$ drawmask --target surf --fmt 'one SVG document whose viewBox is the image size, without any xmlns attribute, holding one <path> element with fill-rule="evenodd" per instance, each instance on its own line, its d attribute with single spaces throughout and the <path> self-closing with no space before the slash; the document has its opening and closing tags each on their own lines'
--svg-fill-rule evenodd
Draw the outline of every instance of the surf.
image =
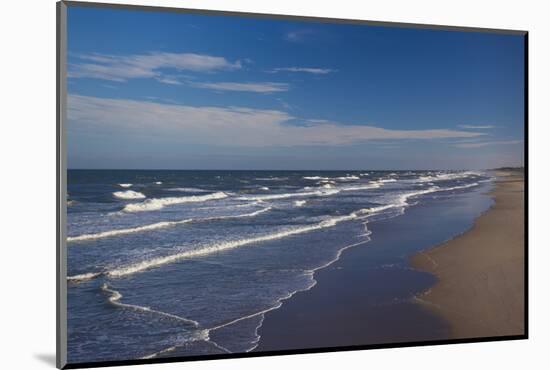
<svg viewBox="0 0 550 370">
<path fill-rule="evenodd" d="M 113 192 L 113 196 L 117 198 L 126 200 L 137 199 L 143 199 L 147 197 L 142 193 L 130 190 L 126 190 L 128 191 L 121 191 Z"/>
<path fill-rule="evenodd" d="M 211 194 L 196 196 L 175 197 L 157 198 L 152 198 L 140 203 L 133 203 L 126 205 L 123 209 L 123 211 L 128 212 L 134 212 L 153 211 L 162 209 L 166 206 L 187 203 L 199 202 L 203 202 L 211 200 L 217 200 L 222 199 L 228 197 L 227 193 L 221 192 L 216 192 Z"/>
<path fill-rule="evenodd" d="M 149 231 L 182 225 L 193 222 L 209 221 L 235 218 L 252 217 L 259 215 L 272 209 L 272 207 L 268 207 L 249 213 L 244 214 L 221 216 L 217 216 L 195 219 L 191 218 L 175 221 L 164 221 L 152 224 L 139 226 L 132 228 L 110 230 L 102 232 L 90 234 L 85 234 L 66 238 L 68 242 L 72 242 L 90 240 L 116 236 Z"/>
</svg>

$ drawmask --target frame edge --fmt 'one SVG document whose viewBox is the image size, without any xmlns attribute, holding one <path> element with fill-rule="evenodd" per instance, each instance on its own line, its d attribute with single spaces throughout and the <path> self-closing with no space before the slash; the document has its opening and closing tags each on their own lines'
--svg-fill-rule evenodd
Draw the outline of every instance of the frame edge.
<svg viewBox="0 0 550 370">
<path fill-rule="evenodd" d="M 66 60 L 67 38 L 67 4 L 62 1 L 56 3 L 56 111 L 56 203 L 57 207 L 56 218 L 56 302 L 56 367 L 62 370 L 67 364 L 67 295 L 66 272 L 66 234 L 65 230 L 66 220 L 66 159 L 65 152 L 66 142 L 65 133 L 66 111 Z"/>
</svg>

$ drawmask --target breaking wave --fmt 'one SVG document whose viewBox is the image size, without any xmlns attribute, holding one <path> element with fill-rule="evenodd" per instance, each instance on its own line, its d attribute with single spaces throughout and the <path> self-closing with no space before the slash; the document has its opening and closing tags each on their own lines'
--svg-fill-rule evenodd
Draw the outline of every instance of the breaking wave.
<svg viewBox="0 0 550 370">
<path fill-rule="evenodd" d="M 117 198 L 126 200 L 135 199 L 143 199 L 147 197 L 142 193 L 130 190 L 126 190 L 128 191 L 118 191 L 113 193 L 113 195 Z"/>
<path fill-rule="evenodd" d="M 110 293 L 109 302 L 117 306 L 143 312 L 152 313 L 186 323 L 186 324 L 191 325 L 195 328 L 199 326 L 199 323 L 193 320 L 184 318 L 179 316 L 164 312 L 155 310 L 148 307 L 136 305 L 128 304 L 120 302 L 122 295 L 121 293 L 111 288 L 105 283 L 104 283 L 101 288 L 103 292 Z"/>
<path fill-rule="evenodd" d="M 131 212 L 152 211 L 161 209 L 166 206 L 186 203 L 197 202 L 201 202 L 226 198 L 228 195 L 223 192 L 218 192 L 199 196 L 173 197 L 161 198 L 157 198 L 149 199 L 141 203 L 134 203 L 126 205 L 122 210 L 126 212 Z"/>
<path fill-rule="evenodd" d="M 172 188 L 166 189 L 167 191 L 182 192 L 190 192 L 199 193 L 210 192 L 210 190 L 203 189 L 190 187 L 175 187 L 177 188 Z"/>
<path fill-rule="evenodd" d="M 244 214 L 221 216 L 217 216 L 194 219 L 192 218 L 175 221 L 165 221 L 147 225 L 140 226 L 132 228 L 110 230 L 102 232 L 90 234 L 85 234 L 78 236 L 70 237 L 66 238 L 68 242 L 91 240 L 128 234 L 148 231 L 170 227 L 195 222 L 228 219 L 236 218 L 253 217 L 268 211 L 272 209 L 272 207 L 268 207 L 249 213 Z"/>
<path fill-rule="evenodd" d="M 334 189 L 329 189 L 325 190 L 319 190 L 308 192 L 287 193 L 268 195 L 256 195 L 237 198 L 240 200 L 259 200 L 261 201 L 266 200 L 270 200 L 283 199 L 297 197 L 320 196 L 328 196 L 336 194 L 340 192 L 340 190 Z"/>
<path fill-rule="evenodd" d="M 157 257 L 107 271 L 103 272 L 83 274 L 67 278 L 71 281 L 79 281 L 88 280 L 103 275 L 110 277 L 120 277 L 130 275 L 188 258 L 203 257 L 212 254 L 226 251 L 253 244 L 275 240 L 295 235 L 335 226 L 340 222 L 352 220 L 358 217 L 355 212 L 344 216 L 336 216 L 312 225 L 292 228 L 252 238 L 226 241 L 208 245 L 192 250 L 188 250 L 161 257 Z"/>
</svg>

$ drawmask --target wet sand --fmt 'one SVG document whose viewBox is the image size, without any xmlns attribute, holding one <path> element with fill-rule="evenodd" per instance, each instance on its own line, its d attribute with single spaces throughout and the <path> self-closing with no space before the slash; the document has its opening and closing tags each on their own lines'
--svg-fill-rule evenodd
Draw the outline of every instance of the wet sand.
<svg viewBox="0 0 550 370">
<path fill-rule="evenodd" d="M 369 224 L 373 239 L 365 244 L 346 250 L 340 259 L 332 265 L 315 273 L 317 284 L 312 290 L 298 293 L 276 310 L 267 313 L 263 324 L 258 331 L 261 337 L 256 352 L 313 348 L 317 349 L 363 345 L 393 344 L 462 338 L 523 334 L 523 176 L 500 174 L 496 188 L 490 195 L 496 199 L 496 203 L 476 220 L 473 227 L 470 219 L 473 208 L 481 207 L 479 198 L 454 198 L 409 208 L 403 216 Z M 458 236 L 446 243 L 449 233 Z"/>
<path fill-rule="evenodd" d="M 465 233 L 437 247 L 416 254 L 411 260 L 413 266 L 433 274 L 438 278 L 438 282 L 430 289 L 418 296 L 419 303 L 430 309 L 449 323 L 451 339 L 519 335 L 524 335 L 524 185 L 523 172 L 499 172 L 495 189 L 490 195 L 494 197 L 495 203 L 490 209 L 476 220 L 474 226 Z"/>
</svg>

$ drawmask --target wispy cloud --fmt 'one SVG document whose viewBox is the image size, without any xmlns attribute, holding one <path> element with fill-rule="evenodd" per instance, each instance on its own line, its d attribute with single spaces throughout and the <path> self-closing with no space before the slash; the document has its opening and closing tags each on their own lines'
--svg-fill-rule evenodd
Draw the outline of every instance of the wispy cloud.
<svg viewBox="0 0 550 370">
<path fill-rule="evenodd" d="M 264 82 L 248 82 L 244 83 L 234 82 L 198 83 L 191 83 L 190 85 L 195 87 L 215 90 L 220 91 L 233 91 L 246 92 L 267 93 L 287 91 L 290 87 L 289 84 L 284 83 Z"/>
<path fill-rule="evenodd" d="M 461 124 L 463 125 L 458 125 L 459 128 L 468 129 L 491 129 L 496 127 L 493 125 L 475 125 Z"/>
<path fill-rule="evenodd" d="M 465 142 L 454 144 L 455 147 L 460 148 L 477 148 L 496 145 L 508 145 L 521 144 L 524 142 L 521 140 L 509 140 L 507 141 L 501 141 L 485 142 L 487 141 L 481 142 Z"/>
<path fill-rule="evenodd" d="M 284 36 L 284 37 L 287 41 L 294 42 L 302 42 L 306 40 L 309 36 L 315 33 L 313 30 L 309 29 L 301 29 L 299 30 L 295 30 L 287 32 Z"/>
<path fill-rule="evenodd" d="M 81 62 L 70 64 L 68 70 L 68 77 L 73 78 L 91 78 L 122 82 L 132 79 L 139 78 L 155 78 L 162 82 L 169 83 L 170 79 L 166 79 L 161 69 L 170 69 L 180 71 L 207 72 L 225 70 L 231 70 L 243 68 L 239 60 L 231 62 L 222 57 L 189 53 L 178 53 L 156 52 L 155 53 L 128 55 L 129 56 L 97 54 L 82 54 L 74 56 Z"/>
<path fill-rule="evenodd" d="M 268 73 L 289 72 L 298 72 L 314 74 L 326 74 L 334 72 L 336 72 L 336 70 L 327 68 L 320 68 L 298 67 L 284 67 L 282 68 L 275 68 L 268 71 L 267 70 Z"/>
<path fill-rule="evenodd" d="M 160 76 L 155 79 L 158 81 L 158 82 L 171 85 L 181 85 L 184 83 L 177 78 L 178 77 L 168 76 Z"/>
<path fill-rule="evenodd" d="M 394 130 L 368 125 L 346 125 L 334 122 L 319 120 L 304 120 L 310 124 L 302 125 L 290 125 L 288 121 L 299 120 L 284 111 L 235 107 L 201 107 L 122 99 L 111 99 L 74 95 L 70 95 L 68 107 L 70 133 L 76 131 L 108 135 L 118 133 L 128 137 L 139 135 L 146 137 L 168 137 L 181 143 L 227 146 L 255 147 L 272 146 L 343 145 L 383 139 L 406 140 L 410 139 L 427 140 L 445 138 L 466 138 L 482 136 L 482 133 L 443 129 L 423 130 Z"/>
</svg>

